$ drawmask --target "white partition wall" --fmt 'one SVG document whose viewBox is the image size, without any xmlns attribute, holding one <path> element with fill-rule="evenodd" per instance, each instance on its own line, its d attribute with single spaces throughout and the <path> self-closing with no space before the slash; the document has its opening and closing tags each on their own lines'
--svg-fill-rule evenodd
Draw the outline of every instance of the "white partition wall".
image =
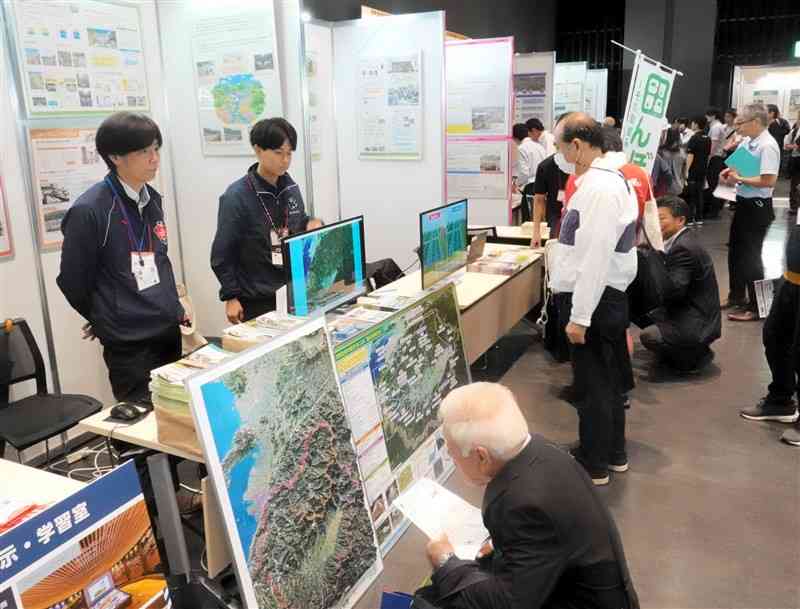
<svg viewBox="0 0 800 609">
<path fill-rule="evenodd" d="M 56 284 L 60 263 L 60 248 L 44 250 L 39 247 L 44 293 L 39 295 L 46 302 L 56 366 L 61 391 L 68 393 L 82 393 L 90 395 L 106 403 L 114 403 L 99 342 L 81 341 L 81 327 L 84 321 L 69 305 Z M 142 59 L 146 70 L 148 113 L 159 123 L 166 139 L 170 137 L 165 102 L 162 93 L 164 86 L 161 64 L 156 10 L 153 2 L 141 1 L 126 3 L 127 10 L 134 6 L 137 10 L 143 45 Z M 21 187 L 25 189 L 24 199 L 14 197 L 12 211 L 13 216 L 20 217 L 18 206 L 28 205 L 27 214 L 34 213 L 33 186 L 30 152 L 26 137 L 27 129 L 54 129 L 95 128 L 112 112 L 113 108 L 91 115 L 81 114 L 74 116 L 27 118 L 24 108 L 14 110 L 20 117 L 19 137 L 15 147 L 20 161 L 25 184 L 19 186 L 9 183 L 7 188 L 16 190 Z M 170 242 L 170 255 L 178 280 L 182 278 L 181 252 L 172 182 L 170 150 L 166 147 L 162 152 L 162 168 L 154 185 L 164 196 L 164 207 Z M 24 297 L 31 311 L 39 306 L 29 284 L 35 276 L 33 258 L 24 261 L 25 274 L 31 273 L 28 280 L 21 282 L 18 294 L 9 294 L 10 299 Z M 23 225 L 15 221 L 15 235 L 21 235 L 15 242 L 20 253 L 24 251 Z M 21 5 L 6 6 L 5 18 L 13 20 L 14 9 L 19 10 Z M 5 139 L 8 146 L 13 132 L 9 129 Z M 33 243 L 41 242 L 41 235 L 33 234 Z M 15 39 L 12 46 L 15 53 L 19 41 Z M 46 342 L 39 339 L 40 348 L 44 349 Z M 14 69 L 18 71 L 17 60 L 14 56 Z M 23 89 L 17 88 L 17 94 L 23 94 Z"/>
<path fill-rule="evenodd" d="M 469 224 L 494 225 L 508 225 L 511 219 L 511 184 L 513 97 L 512 77 L 513 51 L 513 37 L 446 42 L 447 81 L 447 199 L 451 201 L 467 198 L 469 202 Z"/>
<path fill-rule="evenodd" d="M 588 69 L 585 87 L 585 111 L 598 121 L 602 121 L 606 117 L 607 101 L 607 93 L 608 69 Z"/>
<path fill-rule="evenodd" d="M 219 285 L 210 267 L 210 249 L 216 230 L 219 197 L 232 182 L 241 177 L 256 158 L 251 154 L 240 156 L 206 156 L 201 145 L 201 135 L 198 115 L 199 107 L 192 47 L 193 25 L 204 19 L 235 19 L 237 15 L 258 13 L 264 6 L 263 0 L 243 0 L 234 4 L 201 0 L 174 1 L 158 0 L 158 10 L 165 78 L 163 84 L 169 104 L 177 203 L 181 221 L 181 235 L 184 251 L 186 283 L 194 303 L 200 331 L 207 335 L 218 335 L 227 324 L 223 304 L 218 298 Z M 285 118 L 291 122 L 298 132 L 298 145 L 289 172 L 300 188 L 309 210 L 311 201 L 307 178 L 302 86 L 301 20 L 298 0 L 275 0 L 274 7 L 277 57 L 282 85 L 281 98 Z"/>
<path fill-rule="evenodd" d="M 305 24 L 304 30 L 306 77 L 306 83 L 308 98 L 306 107 L 308 131 L 309 150 L 312 166 L 313 183 L 314 213 L 328 223 L 334 222 L 340 219 L 337 133 L 334 109 L 333 78 L 334 74 L 333 57 L 333 38 L 332 23 L 316 21 Z"/>
<path fill-rule="evenodd" d="M 554 117 L 567 112 L 585 112 L 585 86 L 587 75 L 587 62 L 569 62 L 567 63 L 556 63 L 554 75 Z"/>
<path fill-rule="evenodd" d="M 748 104 L 757 102 L 777 105 L 781 111 L 781 115 L 793 125 L 800 110 L 800 66 L 735 66 L 734 72 L 731 105 L 735 108 L 741 108 Z"/>
<path fill-rule="evenodd" d="M 551 129 L 554 118 L 552 113 L 553 109 L 554 76 L 555 62 L 555 52 L 516 53 L 514 57 L 513 69 L 514 75 L 514 123 L 521 123 L 531 118 L 539 118 L 547 129 Z"/>
<path fill-rule="evenodd" d="M 443 204 L 445 199 L 444 172 L 444 12 L 432 12 L 335 23 L 333 28 L 335 111 L 339 157 L 339 181 L 342 218 L 365 215 L 367 261 L 391 257 L 403 268 L 416 259 L 413 249 L 419 245 L 418 213 Z M 410 62 L 419 61 L 421 76 L 418 85 L 407 85 L 412 89 L 417 88 L 422 123 L 418 142 L 408 128 L 414 119 L 407 114 L 401 117 L 403 124 L 391 125 L 389 133 L 399 147 L 418 152 L 418 159 L 411 153 L 388 154 L 381 158 L 366 158 L 364 141 L 386 125 L 369 125 L 362 121 L 365 103 L 374 103 L 382 92 L 367 83 L 363 71 L 395 58 L 409 66 L 409 79 L 414 74 Z M 389 108 L 414 104 L 418 98 L 397 101 L 390 89 L 387 93 Z"/>
</svg>

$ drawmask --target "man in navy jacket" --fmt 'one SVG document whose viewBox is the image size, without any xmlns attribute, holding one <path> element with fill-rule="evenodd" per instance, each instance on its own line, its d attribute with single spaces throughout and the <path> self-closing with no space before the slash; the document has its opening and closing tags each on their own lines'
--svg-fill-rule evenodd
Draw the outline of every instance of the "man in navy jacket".
<svg viewBox="0 0 800 609">
<path fill-rule="evenodd" d="M 162 136 L 156 123 L 145 115 L 127 112 L 119 112 L 107 118 L 98 129 L 95 142 L 97 150 L 108 166 L 109 173 L 104 180 L 92 186 L 75 201 L 62 221 L 63 243 L 60 272 L 57 283 L 72 307 L 89 322 L 84 327 L 85 337 L 98 338 L 102 344 L 114 396 L 119 401 L 149 401 L 148 383 L 152 369 L 179 359 L 181 355 L 180 323 L 186 318 L 178 297 L 173 270 L 168 255 L 168 239 L 161 197 L 148 183 L 154 178 L 159 167 Z"/>
</svg>

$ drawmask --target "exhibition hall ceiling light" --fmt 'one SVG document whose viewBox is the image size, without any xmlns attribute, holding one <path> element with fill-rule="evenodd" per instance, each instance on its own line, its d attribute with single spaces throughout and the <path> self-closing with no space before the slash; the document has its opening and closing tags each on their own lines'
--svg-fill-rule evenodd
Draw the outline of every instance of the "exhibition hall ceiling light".
<svg viewBox="0 0 800 609">
<path fill-rule="evenodd" d="M 303 22 L 307 23 L 311 21 L 312 17 L 311 13 L 310 12 L 306 10 L 301 13 L 301 18 Z"/>
</svg>

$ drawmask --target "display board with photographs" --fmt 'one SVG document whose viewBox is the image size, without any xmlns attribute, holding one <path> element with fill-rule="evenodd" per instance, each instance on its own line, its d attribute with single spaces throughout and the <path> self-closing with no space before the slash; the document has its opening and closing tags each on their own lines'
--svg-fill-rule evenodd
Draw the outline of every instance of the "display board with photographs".
<svg viewBox="0 0 800 609">
<path fill-rule="evenodd" d="M 239 10 L 224 6 L 194 20 L 191 26 L 193 70 L 197 95 L 199 125 L 203 152 L 206 156 L 227 155 L 252 155 L 249 139 L 250 128 L 260 119 L 284 115 L 276 40 L 274 7 L 271 0 L 260 4 L 257 10 Z"/>
<path fill-rule="evenodd" d="M 92 0 L 76 2 L 58 2 L 43 0 L 18 0 L 12 3 L 15 18 L 19 63 L 24 94 L 24 103 L 29 117 L 94 113 L 108 113 L 121 110 L 146 111 L 150 107 L 139 11 L 135 6 Z"/>
</svg>

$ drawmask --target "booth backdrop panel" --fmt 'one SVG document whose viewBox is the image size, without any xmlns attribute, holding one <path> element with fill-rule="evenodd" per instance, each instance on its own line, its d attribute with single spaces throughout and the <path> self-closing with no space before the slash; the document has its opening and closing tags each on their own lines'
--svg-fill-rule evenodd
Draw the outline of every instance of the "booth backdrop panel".
<svg viewBox="0 0 800 609">
<path fill-rule="evenodd" d="M 249 0 L 232 5 L 203 2 L 174 2 L 165 0 L 158 2 L 159 17 L 165 77 L 163 84 L 169 104 L 171 132 L 174 136 L 174 163 L 176 191 L 184 252 L 186 284 L 194 303 L 199 330 L 206 335 L 218 336 L 227 324 L 223 304 L 218 298 L 219 284 L 210 267 L 210 249 L 216 230 L 219 197 L 232 182 L 241 177 L 255 160 L 255 156 L 221 157 L 205 157 L 202 152 L 198 122 L 198 102 L 196 98 L 191 46 L 191 22 L 197 18 L 255 9 L 261 2 L 257 0 Z M 302 67 L 299 4 L 297 0 L 276 0 L 275 6 L 277 46 L 282 82 L 283 106 L 286 110 L 286 117 L 298 131 L 298 145 L 289 172 L 300 188 L 308 209 L 310 205 L 306 183 L 305 147 L 301 77 Z"/>
<path fill-rule="evenodd" d="M 30 156 L 24 129 L 29 128 L 96 128 L 105 117 L 79 118 L 50 118 L 25 120 L 18 106 L 10 107 L 4 97 L 3 116 L 10 122 L 5 133 L 13 133 L 14 112 L 20 121 L 19 138 L 4 138 L 3 150 L 8 168 L 6 184 L 18 256 L 6 268 L 0 263 L 0 282 L 14 286 L 14 290 L 1 290 L 2 317 L 23 316 L 31 321 L 34 333 L 45 360 L 49 364 L 44 318 L 40 313 L 40 302 L 44 300 L 50 325 L 53 348 L 61 392 L 88 394 L 106 403 L 114 403 L 102 354 L 102 348 L 97 341 L 81 341 L 81 328 L 85 321 L 70 307 L 56 283 L 61 259 L 60 250 L 44 252 L 35 248 L 40 238 L 30 223 L 34 208 Z M 163 85 L 156 10 L 152 2 L 132 2 L 138 8 L 144 42 L 144 58 L 147 74 L 151 116 L 159 123 L 167 145 L 162 150 L 161 170 L 153 186 L 161 192 L 164 198 L 165 219 L 170 232 L 170 255 L 178 281 L 182 280 L 181 252 L 172 178 L 169 141 L 172 135 L 167 119 L 166 104 L 162 95 Z M 44 293 L 39 290 L 36 271 L 36 255 L 41 256 Z M 25 454 L 27 460 L 43 451 L 43 447 L 35 447 Z M 48 380 L 52 386 L 53 370 L 48 370 Z M 10 88 L 8 75 L 12 72 L 6 72 L 6 86 Z M 6 9 L 5 16 L 9 19 L 10 13 Z"/>
<path fill-rule="evenodd" d="M 0 319 L 23 317 L 27 320 L 43 355 L 48 371 L 48 382 L 52 389 L 52 375 L 50 371 L 41 296 L 37 276 L 36 255 L 36 237 L 33 233 L 26 189 L 27 177 L 20 161 L 23 154 L 20 149 L 20 142 L 14 135 L 17 128 L 16 111 L 11 95 L 3 94 L 0 98 L 0 127 L 5 135 L 0 142 L 0 172 L 2 176 L 9 222 L 12 233 L 14 249 L 14 256 L 0 259 Z M 0 90 L 8 92 L 14 89 L 14 78 L 7 50 L 6 27 L 0 28 Z M 18 399 L 35 393 L 35 383 L 28 382 L 12 389 L 12 399 Z"/>
<path fill-rule="evenodd" d="M 601 121 L 606 117 L 607 101 L 608 69 L 593 69 L 587 70 L 587 74 L 585 88 L 586 112 L 590 114 L 595 120 Z"/>
<path fill-rule="evenodd" d="M 508 225 L 511 219 L 511 204 L 510 189 L 512 164 L 515 154 L 510 137 L 513 119 L 513 37 L 463 40 L 446 43 L 447 79 L 448 143 L 457 139 L 496 140 L 505 140 L 509 146 L 503 171 L 508 185 L 505 199 L 469 197 L 468 219 L 470 224 L 491 225 Z M 479 106 L 490 103 L 493 108 L 502 103 L 502 124 L 493 122 L 492 114 Z M 448 201 L 459 200 L 458 193 L 447 192 Z M 466 111 L 471 106 L 472 124 L 470 129 Z M 482 113 L 489 117 L 486 124 L 482 124 L 478 115 Z M 480 91 L 480 95 L 472 97 L 469 91 Z"/>
<path fill-rule="evenodd" d="M 522 54 L 515 54 L 513 62 L 513 75 L 522 74 L 544 73 L 546 78 L 545 87 L 545 106 L 544 111 L 545 117 L 541 119 L 547 129 L 552 131 L 552 124 L 555 118 L 552 113 L 553 107 L 554 78 L 555 60 L 556 53 L 553 50 L 549 52 L 538 52 Z"/>
<path fill-rule="evenodd" d="M 443 204 L 445 198 L 444 119 L 444 12 L 433 12 L 336 23 L 333 28 L 336 117 L 339 157 L 341 216 L 345 218 L 365 214 L 366 252 L 368 261 L 391 257 L 403 268 L 415 261 L 413 249 L 419 245 L 418 216 L 420 212 Z M 421 160 L 359 160 L 357 128 L 358 124 L 359 98 L 357 71 L 362 59 L 388 56 L 409 55 L 422 51 L 423 140 L 421 144 Z"/>
<path fill-rule="evenodd" d="M 328 224 L 340 220 L 340 213 L 336 119 L 334 112 L 333 73 L 333 36 L 331 23 L 313 22 L 305 24 L 306 76 L 306 81 L 309 94 L 309 102 L 307 106 L 307 122 L 309 126 L 310 153 L 312 165 L 314 204 L 314 213 Z"/>
<path fill-rule="evenodd" d="M 585 85 L 587 74 L 587 62 L 582 62 L 556 63 L 554 74 L 554 117 L 566 112 L 585 112 Z"/>
<path fill-rule="evenodd" d="M 775 103 L 781 109 L 781 114 L 792 126 L 797 119 L 797 112 L 800 107 L 800 67 L 796 66 L 783 67 L 775 66 L 736 66 L 734 70 L 734 80 L 732 92 L 732 106 L 740 110 L 746 105 L 757 99 L 767 103 Z M 777 91 L 777 102 L 771 93 Z"/>
</svg>

